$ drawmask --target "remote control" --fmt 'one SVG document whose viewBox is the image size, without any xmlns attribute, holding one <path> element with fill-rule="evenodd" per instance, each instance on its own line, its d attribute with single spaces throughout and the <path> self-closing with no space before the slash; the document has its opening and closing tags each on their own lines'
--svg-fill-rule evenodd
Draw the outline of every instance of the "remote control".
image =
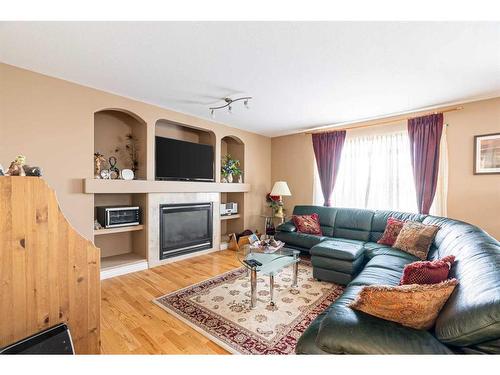
<svg viewBox="0 0 500 375">
<path fill-rule="evenodd" d="M 248 260 L 244 260 L 245 263 L 249 266 L 253 268 L 253 267 L 262 266 L 262 263 L 254 259 L 250 259 Z"/>
</svg>

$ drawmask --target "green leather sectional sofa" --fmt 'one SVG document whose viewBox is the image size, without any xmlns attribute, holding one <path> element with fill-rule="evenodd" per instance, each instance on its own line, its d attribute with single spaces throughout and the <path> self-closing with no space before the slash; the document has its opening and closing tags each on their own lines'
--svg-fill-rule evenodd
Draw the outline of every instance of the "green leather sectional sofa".
<svg viewBox="0 0 500 375">
<path fill-rule="evenodd" d="M 347 285 L 343 295 L 313 321 L 298 341 L 296 354 L 441 354 L 464 353 L 500 353 L 500 243 L 479 228 L 463 222 L 441 217 L 388 211 L 379 211 L 311 206 L 296 206 L 293 213 L 297 215 L 319 213 L 323 237 L 299 233 L 291 222 L 287 222 L 278 227 L 276 237 L 291 247 L 310 253 L 315 277 Z M 402 251 L 376 243 L 383 233 L 387 219 L 391 216 L 405 220 L 411 220 L 441 226 L 428 255 L 429 261 L 449 255 L 457 257 L 449 276 L 459 279 L 459 284 L 441 311 L 433 331 L 419 331 L 351 309 L 347 305 L 353 300 L 364 285 L 398 285 L 405 264 L 420 260 Z"/>
</svg>

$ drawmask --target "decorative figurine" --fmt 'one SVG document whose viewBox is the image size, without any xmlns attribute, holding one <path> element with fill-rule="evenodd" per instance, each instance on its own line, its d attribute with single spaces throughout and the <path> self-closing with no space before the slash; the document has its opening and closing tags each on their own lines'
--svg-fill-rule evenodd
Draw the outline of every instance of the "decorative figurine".
<svg viewBox="0 0 500 375">
<path fill-rule="evenodd" d="M 110 179 L 118 179 L 120 175 L 120 171 L 116 166 L 117 162 L 117 158 L 113 156 L 108 159 L 110 167 L 109 169 L 110 175 Z"/>
<path fill-rule="evenodd" d="M 102 169 L 100 172 L 100 178 L 103 179 L 111 179 L 111 174 L 109 170 L 107 169 Z"/>
<path fill-rule="evenodd" d="M 9 168 L 7 172 L 7 175 L 14 176 L 26 176 L 23 166 L 24 166 L 26 161 L 26 157 L 22 155 L 18 155 L 15 160 L 11 163 Z"/>
<path fill-rule="evenodd" d="M 97 219 L 94 222 L 94 230 L 98 230 L 103 229 L 102 225 L 99 223 Z"/>
<path fill-rule="evenodd" d="M 41 177 L 43 173 L 42 172 L 41 168 L 36 166 L 32 167 L 33 166 L 24 165 L 23 168 L 25 172 L 26 176 Z"/>
<path fill-rule="evenodd" d="M 103 155 L 98 152 L 97 152 L 95 153 L 94 154 L 94 178 L 98 179 L 102 178 L 101 173 L 102 164 L 106 162 L 106 160 Z"/>
</svg>

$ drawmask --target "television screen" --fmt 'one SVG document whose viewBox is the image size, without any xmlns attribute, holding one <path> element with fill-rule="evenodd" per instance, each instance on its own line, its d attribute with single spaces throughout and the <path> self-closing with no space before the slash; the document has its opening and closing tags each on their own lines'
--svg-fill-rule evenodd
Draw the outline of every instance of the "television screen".
<svg viewBox="0 0 500 375">
<path fill-rule="evenodd" d="M 214 181 L 214 155 L 213 146 L 201 144 L 156 136 L 156 180 L 185 180 Z"/>
</svg>

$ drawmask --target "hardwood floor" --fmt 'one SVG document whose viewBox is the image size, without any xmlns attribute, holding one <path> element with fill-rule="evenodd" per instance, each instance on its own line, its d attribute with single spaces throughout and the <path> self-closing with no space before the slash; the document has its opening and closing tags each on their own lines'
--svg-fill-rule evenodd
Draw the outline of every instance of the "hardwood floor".
<svg viewBox="0 0 500 375">
<path fill-rule="evenodd" d="M 226 250 L 196 257 L 189 259 L 131 274 L 103 280 L 101 284 L 101 354 L 228 354 L 228 352 L 151 302 L 155 298 L 176 290 L 210 278 L 240 266 L 234 252 Z"/>
</svg>

